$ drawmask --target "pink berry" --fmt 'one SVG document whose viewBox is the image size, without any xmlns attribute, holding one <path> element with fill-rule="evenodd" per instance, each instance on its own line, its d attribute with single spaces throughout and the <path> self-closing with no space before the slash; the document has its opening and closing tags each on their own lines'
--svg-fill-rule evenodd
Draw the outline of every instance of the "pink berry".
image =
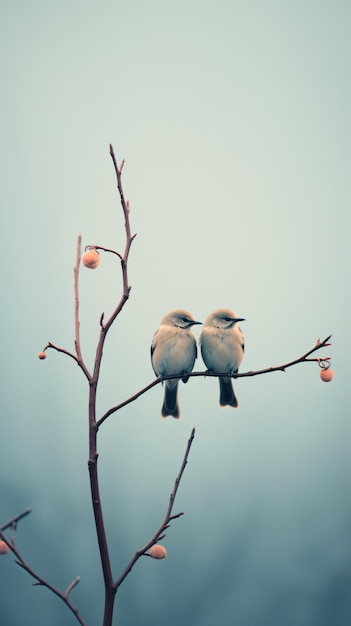
<svg viewBox="0 0 351 626">
<path fill-rule="evenodd" d="M 166 550 L 163 546 L 159 544 L 154 544 L 150 549 L 148 553 L 151 557 L 157 559 L 161 559 L 165 558 L 167 554 Z"/>
<path fill-rule="evenodd" d="M 10 550 L 6 542 L 2 541 L 0 541 L 0 555 L 4 555 L 8 553 Z"/>
<path fill-rule="evenodd" d="M 94 269 L 97 268 L 100 262 L 100 255 L 99 253 L 96 249 L 93 248 L 89 249 L 82 255 L 81 259 L 84 266 L 90 269 Z"/>
<path fill-rule="evenodd" d="M 334 371 L 329 368 L 325 369 L 321 369 L 320 373 L 320 377 L 323 382 L 329 382 L 333 379 L 334 375 Z"/>
</svg>

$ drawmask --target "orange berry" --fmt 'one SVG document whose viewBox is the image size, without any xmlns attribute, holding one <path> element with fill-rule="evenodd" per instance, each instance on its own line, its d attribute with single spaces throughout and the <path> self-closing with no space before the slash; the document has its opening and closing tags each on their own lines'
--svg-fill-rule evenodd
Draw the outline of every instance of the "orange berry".
<svg viewBox="0 0 351 626">
<path fill-rule="evenodd" d="M 323 382 L 329 382 L 333 379 L 334 375 L 334 371 L 329 368 L 325 369 L 321 369 L 320 373 L 320 377 Z"/>
<path fill-rule="evenodd" d="M 82 255 L 81 259 L 84 266 L 90 269 L 94 269 L 97 268 L 100 262 L 100 255 L 99 253 L 96 249 L 93 248 L 89 249 Z"/>
<path fill-rule="evenodd" d="M 1 541 L 0 542 L 0 555 L 4 555 L 7 554 L 10 550 L 10 549 L 6 543 L 7 542 Z"/>
<path fill-rule="evenodd" d="M 46 359 L 47 355 L 46 354 L 43 350 L 42 352 L 39 352 L 38 357 L 41 361 L 42 360 Z"/>
<path fill-rule="evenodd" d="M 166 550 L 163 546 L 159 544 L 154 544 L 150 549 L 148 553 L 151 557 L 157 559 L 161 559 L 165 558 L 167 554 Z"/>
</svg>

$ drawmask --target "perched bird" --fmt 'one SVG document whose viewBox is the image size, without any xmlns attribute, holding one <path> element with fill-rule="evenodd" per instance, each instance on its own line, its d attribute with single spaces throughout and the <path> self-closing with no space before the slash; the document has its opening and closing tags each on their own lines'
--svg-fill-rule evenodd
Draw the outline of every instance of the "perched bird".
<svg viewBox="0 0 351 626">
<path fill-rule="evenodd" d="M 156 375 L 162 377 L 173 375 L 183 375 L 182 379 L 184 383 L 188 380 L 189 374 L 192 370 L 197 356 L 197 348 L 196 341 L 191 329 L 193 325 L 202 323 L 195 320 L 187 310 L 174 310 L 163 317 L 158 328 L 153 337 L 151 348 L 151 359 L 153 368 Z M 162 417 L 166 417 L 170 415 L 178 419 L 180 415 L 177 394 L 179 379 L 165 380 L 165 387 L 164 400 L 161 412 Z"/>
<path fill-rule="evenodd" d="M 228 372 L 229 375 L 237 373 L 243 357 L 244 351 L 244 338 L 237 322 L 244 321 L 244 318 L 240 318 L 232 311 L 228 309 L 219 309 L 210 314 L 206 319 L 200 337 L 201 351 L 203 359 L 209 371 L 216 373 L 223 373 Z M 238 403 L 234 392 L 231 377 L 219 377 L 220 393 L 220 405 L 238 407 Z"/>
</svg>

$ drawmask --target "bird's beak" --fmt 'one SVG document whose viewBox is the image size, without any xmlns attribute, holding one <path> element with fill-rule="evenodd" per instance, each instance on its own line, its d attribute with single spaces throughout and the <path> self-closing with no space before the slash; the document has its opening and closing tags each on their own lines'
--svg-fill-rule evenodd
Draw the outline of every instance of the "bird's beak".
<svg viewBox="0 0 351 626">
<path fill-rule="evenodd" d="M 204 323 L 197 321 L 192 321 L 192 323 L 191 321 L 192 325 L 200 325 Z"/>
<path fill-rule="evenodd" d="M 233 321 L 236 322 L 246 321 L 245 318 L 233 318 Z"/>
</svg>

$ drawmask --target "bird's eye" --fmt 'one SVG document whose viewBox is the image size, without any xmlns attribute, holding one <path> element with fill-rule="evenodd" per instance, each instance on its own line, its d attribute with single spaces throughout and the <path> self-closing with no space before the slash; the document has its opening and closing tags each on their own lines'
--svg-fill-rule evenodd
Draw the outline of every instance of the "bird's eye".
<svg viewBox="0 0 351 626">
<path fill-rule="evenodd" d="M 188 323 L 189 321 L 189 319 L 185 317 L 182 319 L 183 322 Z"/>
<path fill-rule="evenodd" d="M 232 318 L 227 317 L 226 317 L 223 319 L 227 322 L 233 321 L 230 319 Z"/>
</svg>

